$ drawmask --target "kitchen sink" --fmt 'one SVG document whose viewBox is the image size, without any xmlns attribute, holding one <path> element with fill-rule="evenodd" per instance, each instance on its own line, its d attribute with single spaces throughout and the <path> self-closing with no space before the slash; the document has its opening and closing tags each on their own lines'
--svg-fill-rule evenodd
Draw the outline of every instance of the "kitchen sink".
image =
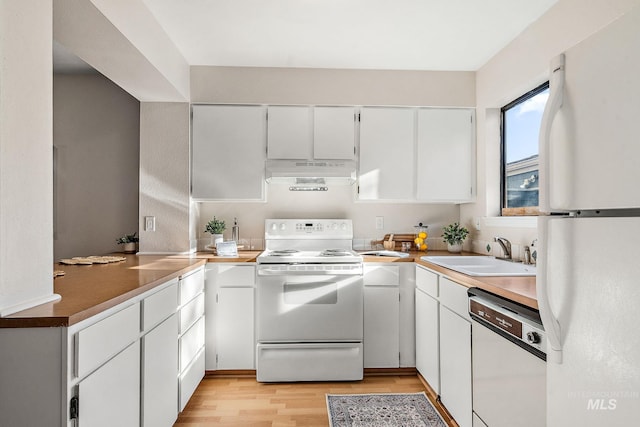
<svg viewBox="0 0 640 427">
<path fill-rule="evenodd" d="M 487 256 L 422 256 L 422 260 L 471 276 L 536 276 L 536 267 L 531 265 L 527 265 L 520 263 L 502 260 Z"/>
</svg>

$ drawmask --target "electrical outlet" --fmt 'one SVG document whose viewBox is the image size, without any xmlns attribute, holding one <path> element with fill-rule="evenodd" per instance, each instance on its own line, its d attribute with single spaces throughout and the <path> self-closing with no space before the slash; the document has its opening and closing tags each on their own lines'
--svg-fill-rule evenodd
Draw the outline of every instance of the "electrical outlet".
<svg viewBox="0 0 640 427">
<path fill-rule="evenodd" d="M 382 216 L 377 216 L 376 219 L 376 230 L 383 230 L 384 228 L 384 217 Z"/>
<path fill-rule="evenodd" d="M 155 216 L 145 216 L 145 228 L 144 226 L 145 231 L 155 231 Z"/>
</svg>

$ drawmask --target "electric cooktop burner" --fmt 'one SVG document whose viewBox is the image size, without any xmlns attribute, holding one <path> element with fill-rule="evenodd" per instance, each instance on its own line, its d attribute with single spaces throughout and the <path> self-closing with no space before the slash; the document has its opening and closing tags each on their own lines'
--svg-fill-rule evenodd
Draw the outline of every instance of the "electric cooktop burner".
<svg viewBox="0 0 640 427">
<path fill-rule="evenodd" d="M 349 250 L 343 249 L 327 249 L 321 252 L 320 252 L 319 256 L 325 256 L 329 257 L 334 256 L 350 256 L 354 255 L 354 252 Z"/>
<path fill-rule="evenodd" d="M 299 250 L 293 249 L 285 249 L 281 250 L 277 250 L 271 251 L 269 253 L 270 256 L 286 256 L 295 254 L 300 252 Z"/>
</svg>

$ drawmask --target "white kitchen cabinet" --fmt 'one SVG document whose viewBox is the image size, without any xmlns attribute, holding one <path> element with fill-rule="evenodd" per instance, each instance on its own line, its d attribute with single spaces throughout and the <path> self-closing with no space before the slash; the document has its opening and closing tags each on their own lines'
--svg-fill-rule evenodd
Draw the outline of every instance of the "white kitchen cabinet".
<svg viewBox="0 0 640 427">
<path fill-rule="evenodd" d="M 439 396 L 444 405 L 461 427 L 472 427 L 472 396 L 471 325 L 468 309 L 467 287 L 459 284 L 440 274 L 416 264 L 416 367 L 420 373 Z"/>
<path fill-rule="evenodd" d="M 217 336 L 218 340 L 217 347 L 217 369 L 221 370 L 230 369 L 255 369 L 255 363 L 254 359 L 255 347 L 253 316 L 254 306 L 254 288 L 249 288 L 218 288 Z"/>
<path fill-rule="evenodd" d="M 334 159 L 353 160 L 355 155 L 355 107 L 350 107 L 317 106 L 313 108 L 314 119 L 313 128 L 313 159 Z"/>
<path fill-rule="evenodd" d="M 268 159 L 313 159 L 313 121 L 312 108 L 309 106 L 269 106 L 268 111 L 267 132 L 268 154 Z"/>
<path fill-rule="evenodd" d="M 440 398 L 442 402 L 457 422 L 460 427 L 471 427 L 472 421 L 471 335 L 471 323 L 441 304 L 440 309 L 440 379 L 441 383 Z"/>
<path fill-rule="evenodd" d="M 134 427 L 140 425 L 140 342 L 136 341 L 84 379 L 78 385 L 78 393 L 81 404 L 81 409 L 78 413 L 78 424 L 82 426 L 102 427 L 121 426 L 125 427 L 129 426 Z"/>
<path fill-rule="evenodd" d="M 194 105 L 192 123 L 192 198 L 202 200 L 264 200 L 265 177 L 264 172 L 264 164 L 266 157 L 266 106 L 220 105 Z"/>
<path fill-rule="evenodd" d="M 367 263 L 364 267 L 364 368 L 398 368 L 400 363 L 399 336 L 399 267 L 387 264 L 374 265 Z"/>
<path fill-rule="evenodd" d="M 451 202 L 456 203 L 473 201 L 475 193 L 475 130 L 474 109 L 419 108 L 417 120 L 417 200 L 427 202 Z"/>
<path fill-rule="evenodd" d="M 415 200 L 415 141 L 415 116 L 416 110 L 411 108 L 363 107 L 360 113 L 360 134 L 359 151 L 358 200 Z"/>
<path fill-rule="evenodd" d="M 173 314 L 153 329 L 142 338 L 142 410 L 141 425 L 145 427 L 169 427 L 173 425 L 178 415 L 178 382 L 176 374 L 178 370 L 178 326 L 177 315 L 175 311 L 177 304 L 173 307 Z"/>
<path fill-rule="evenodd" d="M 209 263 L 207 267 L 206 294 L 206 370 L 255 370 L 255 354 L 254 307 L 255 283 L 255 263 Z"/>
<path fill-rule="evenodd" d="M 416 368 L 418 371 L 429 384 L 436 394 L 440 394 L 440 376 L 439 329 L 439 302 L 435 299 L 420 289 L 416 289 L 415 299 L 416 321 Z"/>
<path fill-rule="evenodd" d="M 178 339 L 179 369 L 178 382 L 179 400 L 178 409 L 182 411 L 201 380 L 204 376 L 205 370 L 204 360 L 205 356 L 205 318 L 204 305 L 205 273 L 204 268 L 200 268 L 180 277 L 179 282 L 179 305 L 178 312 L 179 334 Z"/>
</svg>

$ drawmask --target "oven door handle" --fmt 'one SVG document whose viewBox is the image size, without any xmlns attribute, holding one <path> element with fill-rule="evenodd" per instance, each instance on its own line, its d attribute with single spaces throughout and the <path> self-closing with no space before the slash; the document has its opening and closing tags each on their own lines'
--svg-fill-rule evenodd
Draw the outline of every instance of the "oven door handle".
<svg viewBox="0 0 640 427">
<path fill-rule="evenodd" d="M 358 275 L 362 275 L 362 265 L 354 265 L 352 266 L 287 266 L 286 268 L 278 267 L 258 267 L 257 272 L 257 276 L 276 276 L 293 275 L 297 276 L 314 275 L 349 275 L 353 276 Z"/>
</svg>

